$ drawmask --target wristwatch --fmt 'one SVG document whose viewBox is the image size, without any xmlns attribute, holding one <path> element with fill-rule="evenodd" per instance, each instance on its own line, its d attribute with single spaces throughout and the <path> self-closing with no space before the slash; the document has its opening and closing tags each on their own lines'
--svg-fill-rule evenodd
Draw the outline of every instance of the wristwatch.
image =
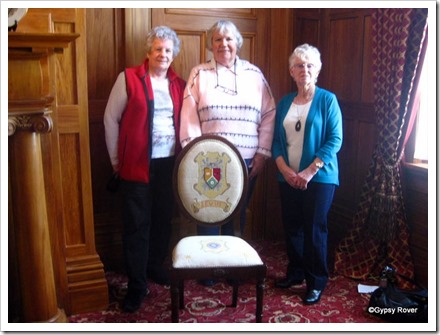
<svg viewBox="0 0 440 335">
<path fill-rule="evenodd" d="M 316 162 L 315 165 L 318 169 L 321 169 L 324 165 L 324 163 L 322 162 Z"/>
</svg>

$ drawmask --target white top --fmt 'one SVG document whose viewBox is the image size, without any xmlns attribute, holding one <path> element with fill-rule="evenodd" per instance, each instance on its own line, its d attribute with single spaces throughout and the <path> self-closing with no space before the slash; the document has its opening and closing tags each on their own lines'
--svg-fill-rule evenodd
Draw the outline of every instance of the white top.
<svg viewBox="0 0 440 335">
<path fill-rule="evenodd" d="M 312 100 L 306 104 L 302 105 L 298 105 L 294 103 L 292 103 L 286 116 L 283 122 L 283 125 L 286 133 L 288 156 L 289 161 L 289 165 L 297 174 L 299 171 L 299 167 L 303 149 L 304 135 L 305 124 L 310 108 Z M 298 120 L 300 123 L 300 129 L 298 130 L 297 126 Z"/>
<path fill-rule="evenodd" d="M 111 91 L 105 111 L 104 115 L 105 135 L 106 144 L 111 162 L 113 166 L 118 165 L 118 148 L 119 126 L 121 119 L 126 107 L 128 100 L 126 89 L 125 73 L 121 72 L 118 76 Z"/>
<path fill-rule="evenodd" d="M 151 76 L 151 80 L 154 97 L 154 117 L 153 122 L 152 145 L 152 158 L 161 158 L 173 156 L 175 151 L 175 140 L 176 140 L 173 116 L 173 104 L 169 90 L 169 80 L 157 80 Z"/>
</svg>

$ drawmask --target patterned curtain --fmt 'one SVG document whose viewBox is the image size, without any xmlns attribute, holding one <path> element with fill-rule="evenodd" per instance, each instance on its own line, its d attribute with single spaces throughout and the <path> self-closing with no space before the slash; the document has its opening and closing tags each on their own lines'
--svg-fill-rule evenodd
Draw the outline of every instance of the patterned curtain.
<svg viewBox="0 0 440 335">
<path fill-rule="evenodd" d="M 414 278 L 414 269 L 409 247 L 409 235 L 402 194 L 400 175 L 400 165 L 404 150 L 405 132 L 411 131 L 407 124 L 410 117 L 414 84 L 427 23 L 428 9 L 382 8 L 372 10 L 373 84 L 374 82 L 376 120 L 378 131 L 378 142 L 373 153 L 372 162 L 365 181 L 357 211 L 353 219 L 353 226 L 336 250 L 335 269 L 339 274 L 358 279 L 377 279 L 384 265 L 390 265 L 396 268 L 397 272 L 410 278 Z"/>
</svg>

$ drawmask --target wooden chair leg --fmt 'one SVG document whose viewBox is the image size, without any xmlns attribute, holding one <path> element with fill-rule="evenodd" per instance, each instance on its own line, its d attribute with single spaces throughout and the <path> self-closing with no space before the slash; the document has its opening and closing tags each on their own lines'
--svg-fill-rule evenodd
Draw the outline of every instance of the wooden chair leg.
<svg viewBox="0 0 440 335">
<path fill-rule="evenodd" d="M 181 280 L 178 285 L 179 295 L 179 305 L 180 309 L 183 309 L 184 307 L 184 282 L 185 281 Z"/>
<path fill-rule="evenodd" d="M 234 283 L 233 287 L 232 304 L 231 306 L 233 307 L 237 307 L 238 293 L 238 284 L 236 284 Z"/>
<path fill-rule="evenodd" d="M 178 323 L 179 321 L 179 286 L 174 283 L 172 283 L 170 287 L 171 295 L 171 314 L 172 322 L 174 323 Z"/>
<path fill-rule="evenodd" d="M 256 293 L 257 297 L 256 304 L 256 321 L 257 323 L 261 323 L 262 321 L 263 307 L 263 294 L 265 285 L 264 284 L 264 279 L 262 280 L 258 280 L 258 281 L 256 285 Z"/>
</svg>

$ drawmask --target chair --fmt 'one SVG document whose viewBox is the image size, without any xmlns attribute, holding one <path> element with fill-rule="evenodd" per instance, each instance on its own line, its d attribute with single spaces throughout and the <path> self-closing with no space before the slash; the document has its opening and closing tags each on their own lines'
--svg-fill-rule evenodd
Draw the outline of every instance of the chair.
<svg viewBox="0 0 440 335">
<path fill-rule="evenodd" d="M 240 154 L 233 144 L 222 137 L 213 135 L 203 135 L 190 142 L 177 157 L 173 175 L 173 188 L 176 200 L 181 213 L 191 221 L 197 224 L 211 226 L 220 226 L 238 216 L 245 201 L 248 183 L 247 168 Z M 266 266 L 259 256 L 256 250 L 240 237 L 232 236 L 214 235 L 216 236 L 190 236 L 182 238 L 176 245 L 172 253 L 172 263 L 169 269 L 172 316 L 172 322 L 179 322 L 179 308 L 184 309 L 184 281 L 189 279 L 200 280 L 208 278 L 229 280 L 233 285 L 231 306 L 236 308 L 239 283 L 249 280 L 256 280 L 256 322 L 262 322 L 262 311 L 264 283 L 266 274 Z"/>
</svg>

